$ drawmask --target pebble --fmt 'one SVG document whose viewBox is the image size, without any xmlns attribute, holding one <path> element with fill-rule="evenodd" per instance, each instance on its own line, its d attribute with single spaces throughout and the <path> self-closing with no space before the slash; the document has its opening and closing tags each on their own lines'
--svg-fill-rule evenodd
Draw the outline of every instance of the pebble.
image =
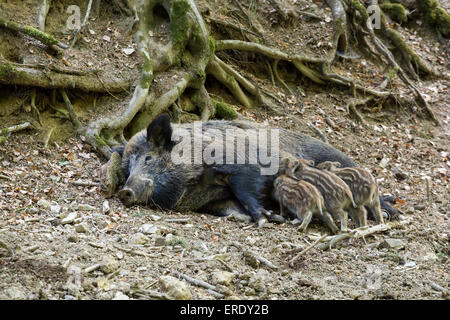
<svg viewBox="0 0 450 320">
<path fill-rule="evenodd" d="M 159 280 L 159 284 L 162 291 L 167 293 L 171 298 L 178 300 L 188 300 L 192 299 L 192 295 L 186 282 L 177 279 L 171 276 L 162 276 Z"/>
<path fill-rule="evenodd" d="M 421 211 L 425 209 L 427 207 L 423 204 L 417 204 L 416 206 L 415 204 L 413 208 L 416 210 L 417 210 Z"/>
<path fill-rule="evenodd" d="M 142 225 L 139 231 L 143 233 L 144 234 L 155 234 L 158 229 L 157 227 L 152 225 L 153 224 L 146 224 Z"/>
<path fill-rule="evenodd" d="M 386 239 L 381 243 L 380 243 L 379 247 L 382 248 L 400 249 L 404 247 L 404 244 L 402 240 L 401 239 L 397 239 L 389 238 L 390 239 Z"/>
<path fill-rule="evenodd" d="M 110 284 L 108 280 L 104 277 L 101 277 L 97 278 L 97 288 L 106 291 L 110 290 Z"/>
<path fill-rule="evenodd" d="M 79 233 L 87 233 L 89 232 L 89 228 L 86 223 L 82 222 L 84 223 L 80 223 L 75 226 L 75 231 Z"/>
<path fill-rule="evenodd" d="M 50 205 L 50 211 L 55 214 L 59 214 L 61 211 L 61 206 L 57 205 Z"/>
<path fill-rule="evenodd" d="M 40 199 L 37 203 L 38 206 L 44 209 L 46 209 L 50 207 L 50 202 L 48 200 L 44 199 Z"/>
<path fill-rule="evenodd" d="M 105 257 L 101 266 L 101 269 L 103 273 L 108 274 L 115 272 L 120 266 L 119 262 L 115 259 L 109 256 L 108 256 L 106 257 Z"/>
<path fill-rule="evenodd" d="M 73 212 L 69 213 L 66 217 L 61 220 L 61 224 L 69 224 L 73 222 L 77 217 L 78 216 L 77 212 Z"/>
<path fill-rule="evenodd" d="M 117 291 L 113 299 L 111 300 L 130 300 L 130 298 L 126 295 L 119 291 Z"/>
<path fill-rule="evenodd" d="M 79 209 L 77 210 L 86 211 L 93 211 L 97 209 L 95 207 L 88 204 L 79 204 L 77 208 Z"/>
<path fill-rule="evenodd" d="M 129 241 L 130 244 L 134 244 L 139 245 L 147 244 L 149 241 L 148 237 L 141 233 L 137 233 L 133 235 L 132 236 Z"/>
<path fill-rule="evenodd" d="M 212 272 L 211 277 L 213 283 L 222 285 L 229 286 L 234 278 L 234 274 L 233 273 L 221 270 L 216 270 Z"/>
<path fill-rule="evenodd" d="M 150 219 L 154 221 L 157 221 L 162 219 L 160 216 L 156 215 L 149 215 Z"/>
<path fill-rule="evenodd" d="M 412 267 L 416 266 L 416 263 L 411 261 L 412 262 L 408 262 L 403 265 L 406 267 Z"/>
<path fill-rule="evenodd" d="M 73 243 L 79 242 L 79 238 L 78 235 L 74 234 L 72 236 L 71 234 L 68 238 L 69 243 L 70 242 L 75 242 Z"/>
<path fill-rule="evenodd" d="M 165 238 L 163 237 L 157 237 L 156 236 L 154 245 L 157 246 L 165 246 L 166 242 L 165 243 Z"/>
<path fill-rule="evenodd" d="M 258 272 L 249 279 L 248 285 L 251 289 L 252 288 L 257 292 L 263 292 L 266 286 L 265 282 L 266 278 L 264 274 L 265 273 L 264 271 L 266 270 L 259 270 Z"/>
</svg>

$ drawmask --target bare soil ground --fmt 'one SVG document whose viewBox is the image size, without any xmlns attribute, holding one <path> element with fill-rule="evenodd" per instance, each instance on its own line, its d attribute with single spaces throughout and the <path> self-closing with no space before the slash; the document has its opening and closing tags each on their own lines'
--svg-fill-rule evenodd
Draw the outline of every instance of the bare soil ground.
<svg viewBox="0 0 450 320">
<path fill-rule="evenodd" d="M 450 200 L 450 125 L 450 82 L 445 80 L 422 81 L 418 83 L 443 125 L 437 127 L 413 113 L 418 110 L 381 100 L 377 106 L 361 110 L 369 125 L 365 127 L 351 119 L 344 109 L 350 96 L 346 88 L 316 86 L 297 75 L 289 77 L 289 65 L 282 74 L 297 96 L 295 100 L 279 85 L 273 86 L 268 73 L 246 61 L 238 61 L 236 65 L 248 77 L 280 97 L 287 113 L 322 130 L 332 145 L 346 153 L 362 166 L 369 169 L 377 179 L 381 193 L 395 195 L 397 207 L 404 212 L 407 223 L 365 239 L 344 241 L 327 251 L 311 249 L 290 267 L 288 261 L 312 242 L 312 236 L 329 232 L 319 222 L 313 222 L 304 234 L 289 224 L 267 224 L 261 228 L 229 218 L 222 218 L 196 213 L 169 212 L 142 206 L 124 207 L 117 198 L 105 199 L 98 185 L 98 169 L 102 162 L 87 144 L 73 134 L 69 121 L 53 118 L 54 111 L 42 111 L 43 126 L 58 128 L 46 149 L 42 144 L 46 131 L 29 130 L 12 134 L 0 148 L 0 299 L 61 299 L 164 298 L 165 291 L 160 280 L 165 274 L 177 277 L 182 274 L 211 283 L 222 296 L 196 285 L 187 284 L 192 299 L 449 299 Z M 106 12 L 108 19 L 89 22 L 81 40 L 70 61 L 74 68 L 83 60 L 88 68 L 101 64 L 118 77 L 123 72 L 138 75 L 138 58 L 121 53 L 123 48 L 133 47 L 132 38 L 126 39 L 115 23 L 109 24 L 105 20 L 121 18 L 120 13 Z M 277 25 L 263 27 L 275 36 L 272 43 L 286 42 L 286 47 L 292 49 L 295 43 L 305 47 L 305 52 L 320 55 L 318 42 L 327 43 L 326 35 L 331 35 L 331 22 L 302 21 L 284 37 L 277 37 Z M 449 60 L 448 42 L 439 44 L 432 36 L 410 29 L 402 31 L 416 51 L 447 73 Z M 23 102 L 21 90 L 2 86 L 0 101 L 0 128 L 16 124 L 30 117 Z M 366 60 L 348 61 L 336 62 L 335 71 L 346 75 L 347 71 L 364 83 L 370 78 L 375 84 L 382 80 L 381 71 Z M 110 95 L 100 96 L 94 109 L 93 97 L 72 92 L 75 109 L 84 123 L 95 116 L 97 111 L 119 103 Z M 243 115 L 256 121 L 300 131 L 314 136 L 315 132 L 288 117 L 275 116 L 264 110 L 241 110 Z M 270 261 L 277 268 L 271 268 L 245 254 L 245 249 Z M 321 2 L 315 2 L 317 8 L 304 7 L 314 13 L 330 15 Z M 35 25 L 26 12 L 14 11 L 22 22 Z M 49 32 L 58 37 L 58 30 L 50 23 Z M 99 49 L 91 52 L 89 43 L 97 42 Z M 58 19 L 58 13 L 50 11 L 48 19 Z M 217 10 L 219 1 L 210 1 L 208 5 Z M 176 283 L 179 292 L 186 294 L 182 284 Z M 213 12 L 229 17 L 225 9 Z M 262 12 L 259 21 L 270 21 L 270 17 L 264 17 Z M 336 126 L 326 124 L 325 114 Z M 201 1 L 199 7 L 204 11 L 207 4 Z M 103 40 L 105 34 L 110 35 L 110 42 Z M 316 30 L 306 26 L 317 23 Z M 211 81 L 209 90 L 218 85 Z M 4 9 L 12 4 L 2 3 Z M 25 42 L 25 50 L 32 50 Z"/>
</svg>

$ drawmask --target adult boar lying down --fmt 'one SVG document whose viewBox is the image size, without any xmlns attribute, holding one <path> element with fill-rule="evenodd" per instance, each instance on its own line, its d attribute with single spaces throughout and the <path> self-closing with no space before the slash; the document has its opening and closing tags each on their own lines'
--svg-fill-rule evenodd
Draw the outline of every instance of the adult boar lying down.
<svg viewBox="0 0 450 320">
<path fill-rule="evenodd" d="M 149 126 L 132 137 L 122 150 L 122 168 L 126 181 L 118 196 L 127 207 L 133 204 L 152 204 L 167 210 L 203 212 L 221 216 L 233 215 L 251 217 L 253 221 L 258 221 L 265 215 L 271 215 L 264 209 L 272 203 L 271 194 L 274 179 L 277 175 L 282 157 L 291 156 L 312 160 L 317 164 L 326 161 L 337 161 L 344 167 L 357 166 L 350 158 L 330 145 L 309 136 L 280 128 L 273 128 L 252 122 L 244 121 L 212 121 L 183 124 L 171 124 L 168 116 L 164 113 L 151 122 Z M 392 215 L 399 213 L 380 198 L 382 207 Z"/>
</svg>

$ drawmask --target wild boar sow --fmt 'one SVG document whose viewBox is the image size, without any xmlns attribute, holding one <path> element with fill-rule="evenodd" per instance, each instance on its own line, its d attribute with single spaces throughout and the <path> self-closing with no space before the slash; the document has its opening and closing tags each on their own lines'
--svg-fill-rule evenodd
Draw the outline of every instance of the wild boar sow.
<svg viewBox="0 0 450 320">
<path fill-rule="evenodd" d="M 212 121 L 183 124 L 171 124 L 168 116 L 164 114 L 153 120 L 147 128 L 133 136 L 123 148 L 122 161 L 122 170 L 126 180 L 125 184 L 118 194 L 119 198 L 127 206 L 137 203 L 155 205 L 163 209 L 182 211 L 193 211 L 209 213 L 222 216 L 232 214 L 249 216 L 256 222 L 266 211 L 262 203 L 270 201 L 274 180 L 278 173 L 281 155 L 312 160 L 316 163 L 327 161 L 335 161 L 340 163 L 343 168 L 357 166 L 350 158 L 330 145 L 309 136 L 280 128 L 273 128 L 252 122 L 244 121 Z M 388 209 L 394 210 L 384 203 Z"/>
</svg>

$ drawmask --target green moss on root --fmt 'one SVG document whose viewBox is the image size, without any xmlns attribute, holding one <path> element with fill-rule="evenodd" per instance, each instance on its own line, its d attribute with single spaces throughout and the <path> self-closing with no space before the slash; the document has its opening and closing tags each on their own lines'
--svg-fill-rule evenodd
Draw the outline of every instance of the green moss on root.
<svg viewBox="0 0 450 320">
<path fill-rule="evenodd" d="M 437 0 L 422 0 L 417 2 L 419 4 L 420 8 L 425 14 L 425 19 L 427 23 L 436 27 L 439 32 L 446 38 L 450 37 L 450 15 L 442 8 Z"/>
<path fill-rule="evenodd" d="M 400 4 L 394 3 L 384 3 L 386 4 L 381 4 L 379 5 L 383 12 L 387 14 L 391 19 L 401 24 L 402 23 L 407 22 L 407 17 L 405 8 Z"/>
<path fill-rule="evenodd" d="M 98 134 L 95 134 L 94 137 L 94 139 L 99 146 L 108 147 L 108 145 L 105 141 L 105 140 L 101 138 Z"/>
<path fill-rule="evenodd" d="M 212 102 L 214 106 L 215 111 L 214 116 L 216 118 L 231 120 L 238 118 L 238 114 L 234 108 L 230 105 L 226 103 L 217 101 L 213 99 L 212 98 Z"/>
<path fill-rule="evenodd" d="M 1 144 L 5 143 L 7 139 L 6 136 L 0 136 L 0 144 Z"/>
<path fill-rule="evenodd" d="M 0 77 L 5 77 L 10 75 L 15 69 L 16 68 L 12 65 L 8 63 L 3 62 L 0 62 Z"/>
<path fill-rule="evenodd" d="M 189 20 L 187 14 L 190 9 L 189 3 L 185 0 L 175 0 L 172 4 L 170 12 L 171 28 L 171 34 L 172 40 L 175 46 L 182 47 L 187 43 L 188 33 L 190 26 Z"/>
</svg>

